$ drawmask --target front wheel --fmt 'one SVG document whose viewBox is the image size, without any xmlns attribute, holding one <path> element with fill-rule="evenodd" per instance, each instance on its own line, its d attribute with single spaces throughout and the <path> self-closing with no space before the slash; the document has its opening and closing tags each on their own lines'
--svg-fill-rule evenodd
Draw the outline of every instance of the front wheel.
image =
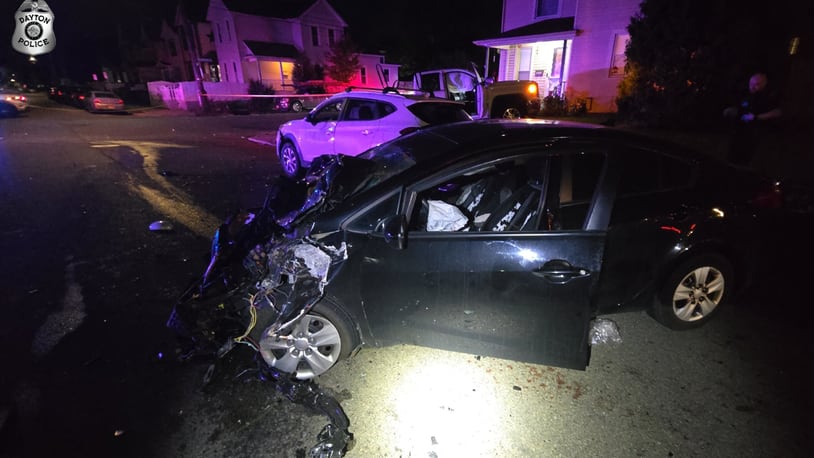
<svg viewBox="0 0 814 458">
<path fill-rule="evenodd" d="M 284 174 L 292 178 L 297 178 L 301 171 L 301 165 L 299 153 L 296 147 L 290 141 L 286 141 L 282 145 L 279 152 L 279 158 Z"/>
<path fill-rule="evenodd" d="M 291 106 L 291 110 L 294 112 L 300 112 L 303 110 L 303 106 L 302 102 L 296 100 L 292 102 Z"/>
<path fill-rule="evenodd" d="M 312 379 L 326 372 L 339 361 L 349 356 L 357 345 L 358 338 L 351 320 L 343 311 L 333 304 L 322 301 L 289 329 L 282 333 L 272 334 L 265 330 L 260 341 L 260 352 L 264 360 L 268 365 L 302 380 Z"/>
<path fill-rule="evenodd" d="M 720 255 L 710 254 L 688 260 L 675 269 L 665 282 L 649 312 L 656 320 L 669 328 L 678 330 L 696 328 L 708 322 L 730 298 L 734 293 L 734 270 L 730 262 Z"/>
</svg>

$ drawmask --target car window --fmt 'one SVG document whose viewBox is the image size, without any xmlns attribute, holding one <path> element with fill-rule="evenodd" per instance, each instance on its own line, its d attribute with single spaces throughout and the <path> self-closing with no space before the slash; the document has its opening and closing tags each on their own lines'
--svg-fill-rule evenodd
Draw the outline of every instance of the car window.
<svg viewBox="0 0 814 458">
<path fill-rule="evenodd" d="M 532 231 L 537 229 L 539 208 L 544 194 L 544 158 L 528 157 L 497 162 L 481 169 L 470 170 L 448 177 L 417 192 L 409 221 L 409 230 L 421 232 L 512 231 Z"/>
<path fill-rule="evenodd" d="M 347 100 L 346 105 L 344 121 L 367 121 L 379 119 L 396 110 L 391 104 L 380 102 L 374 100 L 356 99 L 352 99 Z"/>
<path fill-rule="evenodd" d="M 115 94 L 110 92 L 92 92 L 93 96 L 97 97 L 112 98 L 117 98 L 119 97 Z"/>
<path fill-rule="evenodd" d="M 347 229 L 354 232 L 366 233 L 374 231 L 382 220 L 397 213 L 401 194 L 399 192 L 395 192 L 375 204 L 370 208 L 359 213 L 350 220 L 347 226 Z"/>
<path fill-rule="evenodd" d="M 442 87 L 441 82 L 440 75 L 437 71 L 433 73 L 426 73 L 421 75 L 421 85 L 420 90 L 427 92 L 433 92 L 442 91 Z"/>
<path fill-rule="evenodd" d="M 558 193 L 552 193 L 546 206 L 547 214 L 542 227 L 551 230 L 578 230 L 582 229 L 596 191 L 604 165 L 606 156 L 603 150 L 581 149 L 572 153 L 562 154 L 552 159 L 552 166 L 551 185 L 552 189 L 559 189 Z"/>
<path fill-rule="evenodd" d="M 321 105 L 315 108 L 313 112 L 309 116 L 313 122 L 318 122 L 335 121 L 339 119 L 345 100 L 343 99 L 336 100 L 328 100 Z"/>
<path fill-rule="evenodd" d="M 447 103 L 429 102 L 418 102 L 409 106 L 408 110 L 414 114 L 418 118 L 425 123 L 429 125 L 443 124 L 448 123 L 461 121 L 472 120 L 471 116 L 467 113 L 463 105 Z"/>
<path fill-rule="evenodd" d="M 657 192 L 685 187 L 690 184 L 694 176 L 694 166 L 687 161 L 658 152 L 638 149 L 631 149 L 622 153 L 623 163 L 620 179 L 618 193 L 620 197 Z"/>
</svg>

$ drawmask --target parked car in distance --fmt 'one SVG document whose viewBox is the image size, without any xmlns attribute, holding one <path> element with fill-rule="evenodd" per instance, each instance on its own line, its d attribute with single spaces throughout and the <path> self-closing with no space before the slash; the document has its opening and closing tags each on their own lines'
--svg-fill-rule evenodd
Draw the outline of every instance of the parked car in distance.
<svg viewBox="0 0 814 458">
<path fill-rule="evenodd" d="M 124 102 L 119 96 L 112 92 L 106 91 L 90 91 L 83 95 L 84 108 L 91 113 L 108 112 L 114 112 L 119 113 L 124 112 Z"/>
<path fill-rule="evenodd" d="M 303 195 L 294 205 L 280 197 L 288 194 L 276 188 L 256 218 L 246 218 L 245 231 L 229 225 L 229 234 L 243 234 L 252 239 L 229 241 L 221 230 L 219 247 L 238 247 L 231 262 L 224 251 L 216 250 L 207 272 L 219 261 L 235 266 L 223 280 L 204 277 L 213 289 L 195 286 L 193 300 L 239 315 L 236 333 L 251 342 L 267 364 L 302 379 L 314 378 L 363 347 L 403 343 L 583 370 L 589 363 L 592 328 L 614 313 L 644 310 L 665 327 L 678 330 L 695 328 L 708 322 L 748 284 L 755 271 L 762 214 L 773 215 L 783 204 L 782 190 L 768 178 L 669 143 L 606 127 L 557 121 L 490 119 L 431 126 L 399 137 L 354 156 L 332 155 L 313 159 L 307 187 L 284 176 L 279 183 L 299 185 Z M 346 113 L 350 99 L 342 99 L 341 113 Z M 247 291 L 233 292 L 236 285 L 249 285 Z M 246 275 L 231 285 L 237 271 Z M 193 303 L 192 310 L 207 309 Z"/>
<path fill-rule="evenodd" d="M 372 147 L 411 131 L 430 125 L 471 120 L 462 103 L 441 99 L 432 99 L 422 96 L 408 96 L 389 91 L 356 91 L 352 90 L 334 95 L 323 101 L 302 119 L 289 121 L 278 128 L 276 146 L 278 156 L 285 174 L 292 177 L 299 176 L 315 157 L 326 154 L 356 155 Z"/>
<path fill-rule="evenodd" d="M 4 100 L 0 99 L 0 118 L 4 118 L 15 117 L 19 115 L 19 113 L 15 105 L 11 103 Z"/>
<path fill-rule="evenodd" d="M 24 112 L 29 109 L 29 104 L 27 96 L 23 93 L 15 89 L 0 89 L 0 98 L 4 101 L 13 105 L 16 109 L 18 113 Z"/>
<path fill-rule="evenodd" d="M 310 110 L 314 108 L 321 102 L 330 96 L 326 94 L 325 81 L 316 80 L 297 83 L 296 94 L 289 97 L 280 98 L 278 104 L 279 110 L 283 111 L 300 112 L 304 110 Z"/>
</svg>

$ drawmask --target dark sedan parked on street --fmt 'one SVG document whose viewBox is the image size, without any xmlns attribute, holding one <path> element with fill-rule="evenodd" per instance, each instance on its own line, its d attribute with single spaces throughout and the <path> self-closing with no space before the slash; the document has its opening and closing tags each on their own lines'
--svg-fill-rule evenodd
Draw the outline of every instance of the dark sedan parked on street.
<svg viewBox="0 0 814 458">
<path fill-rule="evenodd" d="M 776 183 L 701 154 L 615 129 L 572 123 L 537 120 L 481 120 L 426 128 L 381 145 L 358 156 L 324 156 L 313 164 L 302 186 L 306 199 L 285 209 L 280 192 L 253 218 L 238 218 L 220 229 L 214 246 L 235 248 L 239 267 L 214 282 L 213 261 L 196 293 L 178 304 L 226 304 L 242 323 L 228 339 L 252 345 L 269 365 L 305 380 L 319 375 L 364 345 L 407 343 L 495 357 L 582 369 L 589 365 L 590 332 L 598 316 L 644 308 L 658 321 L 671 329 L 688 329 L 704 324 L 746 284 L 755 266 L 761 211 L 777 208 L 781 197 Z M 269 238 L 263 225 L 280 229 Z M 227 258 L 218 247 L 212 260 Z M 219 296 L 225 283 L 231 299 Z"/>
</svg>

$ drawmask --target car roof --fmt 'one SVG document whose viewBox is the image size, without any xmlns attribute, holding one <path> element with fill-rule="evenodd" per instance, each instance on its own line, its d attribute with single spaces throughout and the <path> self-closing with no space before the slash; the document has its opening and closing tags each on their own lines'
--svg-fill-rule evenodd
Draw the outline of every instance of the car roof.
<svg viewBox="0 0 814 458">
<path fill-rule="evenodd" d="M 495 118 L 497 119 L 483 119 L 426 127 L 421 130 L 444 138 L 457 144 L 477 144 L 488 145 L 508 142 L 521 143 L 526 140 L 539 141 L 541 137 L 571 139 L 600 139 L 610 141 L 617 140 L 632 141 L 644 147 L 648 146 L 665 150 L 679 150 L 692 154 L 691 150 L 681 145 L 635 132 L 601 125 L 575 121 L 533 118 L 515 119 Z"/>
<path fill-rule="evenodd" d="M 352 97 L 358 98 L 362 98 L 370 100 L 389 101 L 391 102 L 395 100 L 405 101 L 422 102 L 448 103 L 450 104 L 461 105 L 463 103 L 442 98 L 429 97 L 425 95 L 418 95 L 398 92 L 394 90 L 362 89 L 350 87 L 345 91 L 331 96 L 327 100 Z"/>
<path fill-rule="evenodd" d="M 595 141 L 610 144 L 630 144 L 638 147 L 666 153 L 696 162 L 700 161 L 717 162 L 714 157 L 667 140 L 660 139 L 630 131 L 601 125 L 573 121 L 540 119 L 504 119 L 480 119 L 425 127 L 408 136 L 421 135 L 437 138 L 438 149 L 427 150 L 419 156 L 418 151 L 414 152 L 416 160 L 431 168 L 444 164 L 448 164 L 479 155 L 478 151 L 492 150 L 496 147 L 517 147 L 539 144 L 547 139 L 560 143 Z"/>
</svg>

